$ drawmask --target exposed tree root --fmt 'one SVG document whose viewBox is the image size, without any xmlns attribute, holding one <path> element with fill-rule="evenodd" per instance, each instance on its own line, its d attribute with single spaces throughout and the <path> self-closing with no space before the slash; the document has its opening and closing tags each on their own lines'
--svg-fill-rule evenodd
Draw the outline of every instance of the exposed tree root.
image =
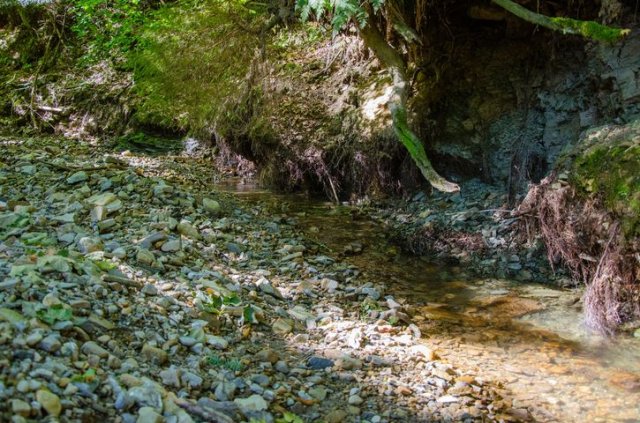
<svg viewBox="0 0 640 423">
<path fill-rule="evenodd" d="M 597 200 L 580 198 L 569 184 L 555 179 L 555 175 L 551 175 L 532 188 L 516 212 L 523 217 L 524 226 L 535 226 L 546 244 L 548 257 L 552 265 L 564 264 L 573 274 L 575 279 L 588 285 L 584 299 L 585 319 L 588 326 L 601 333 L 609 335 L 613 334 L 622 323 L 640 318 L 640 286 L 638 278 L 637 244 L 625 239 L 615 218 L 605 210 Z"/>
</svg>

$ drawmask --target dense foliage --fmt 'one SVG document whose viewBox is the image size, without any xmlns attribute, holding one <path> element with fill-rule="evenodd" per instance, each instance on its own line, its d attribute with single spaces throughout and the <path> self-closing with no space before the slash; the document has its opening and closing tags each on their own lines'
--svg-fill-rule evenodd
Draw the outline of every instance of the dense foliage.
<svg viewBox="0 0 640 423">
<path fill-rule="evenodd" d="M 145 14 L 152 5 L 138 0 L 71 0 L 70 14 L 73 18 L 74 23 L 71 28 L 78 40 L 90 41 L 84 46 L 83 61 L 88 62 L 100 61 L 109 58 L 117 58 L 128 53 L 135 46 L 137 31 L 144 21 Z"/>
<path fill-rule="evenodd" d="M 256 35 L 261 16 L 238 2 L 210 0 L 206 1 L 191 1 L 165 7 L 153 13 L 140 31 L 138 43 L 130 58 L 137 83 L 137 90 L 143 101 L 136 116 L 139 122 L 187 130 L 188 129 L 212 133 L 233 110 L 231 106 L 237 103 L 252 60 L 259 46 L 259 39 Z M 178 33 L 175 28 L 182 28 Z"/>
</svg>

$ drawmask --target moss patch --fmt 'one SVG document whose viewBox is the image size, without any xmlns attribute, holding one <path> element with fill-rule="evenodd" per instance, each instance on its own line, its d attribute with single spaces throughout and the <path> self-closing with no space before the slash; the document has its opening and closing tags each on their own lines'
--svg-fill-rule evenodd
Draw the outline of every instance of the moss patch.
<svg viewBox="0 0 640 423">
<path fill-rule="evenodd" d="M 591 146 L 583 151 L 576 159 L 573 165 L 573 183 L 584 195 L 601 197 L 606 208 L 620 218 L 624 233 L 628 236 L 640 233 L 640 121 L 636 121 L 623 129 L 611 131 L 603 136 L 595 136 Z"/>
<path fill-rule="evenodd" d="M 558 25 L 559 29 L 569 33 L 575 33 L 594 40 L 608 42 L 614 42 L 629 34 L 631 30 L 605 26 L 593 21 L 584 21 L 561 17 L 549 18 L 554 24 Z"/>
</svg>

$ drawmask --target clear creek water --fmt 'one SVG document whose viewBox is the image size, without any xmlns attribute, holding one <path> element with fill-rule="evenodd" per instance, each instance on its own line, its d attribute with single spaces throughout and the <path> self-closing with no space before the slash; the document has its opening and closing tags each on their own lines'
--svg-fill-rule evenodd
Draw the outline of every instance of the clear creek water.
<svg viewBox="0 0 640 423">
<path fill-rule="evenodd" d="M 458 368 L 464 368 L 487 380 L 495 381 L 504 388 L 504 397 L 515 408 L 527 408 L 535 421 L 615 422 L 640 422 L 640 340 L 629 336 L 612 339 L 605 339 L 589 332 L 583 325 L 580 304 L 581 290 L 564 290 L 550 286 L 487 278 L 473 278 L 465 267 L 435 263 L 399 253 L 387 240 L 379 223 L 354 217 L 351 209 L 308 199 L 304 196 L 276 194 L 254 185 L 230 180 L 218 184 L 218 189 L 232 193 L 245 202 L 262 204 L 276 214 L 294 218 L 308 237 L 325 246 L 334 255 L 345 255 L 345 260 L 359 268 L 367 280 L 385 285 L 386 293 L 407 306 L 421 330 L 426 343 L 437 350 L 440 357 Z"/>
</svg>

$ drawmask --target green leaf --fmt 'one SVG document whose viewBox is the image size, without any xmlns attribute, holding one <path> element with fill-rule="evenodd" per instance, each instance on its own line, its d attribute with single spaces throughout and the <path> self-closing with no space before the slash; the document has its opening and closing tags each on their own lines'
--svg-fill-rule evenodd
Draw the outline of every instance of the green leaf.
<svg viewBox="0 0 640 423">
<path fill-rule="evenodd" d="M 242 370 L 243 365 L 241 361 L 235 358 L 231 359 L 225 359 L 221 357 L 215 355 L 211 355 L 207 357 L 207 363 L 212 366 L 218 367 L 222 367 L 229 370 L 236 372 Z"/>
<path fill-rule="evenodd" d="M 223 296 L 222 301 L 223 305 L 232 306 L 236 306 L 240 305 L 242 301 L 238 296 L 238 295 L 234 293 L 226 296 Z"/>
<path fill-rule="evenodd" d="M 115 269 L 117 266 L 113 263 L 109 261 L 105 260 L 99 260 L 94 262 L 94 263 L 100 270 L 105 271 L 109 271 Z"/>
<path fill-rule="evenodd" d="M 73 376 L 71 379 L 72 382 L 90 383 L 94 381 L 95 380 L 97 375 L 95 369 L 91 368 L 90 368 L 82 374 Z"/>
<path fill-rule="evenodd" d="M 25 233 L 21 236 L 21 240 L 25 245 L 29 245 L 46 246 L 51 245 L 55 243 L 55 241 L 47 236 L 47 233 L 41 232 L 29 232 Z"/>
<path fill-rule="evenodd" d="M 214 294 L 209 294 L 203 302 L 203 307 L 205 311 L 214 314 L 218 314 L 221 312 L 221 308 L 223 304 L 223 298 Z"/>
<path fill-rule="evenodd" d="M 301 417 L 291 412 L 285 411 L 282 418 L 278 418 L 276 419 L 276 423 L 304 423 Z"/>
<path fill-rule="evenodd" d="M 73 317 L 72 310 L 68 308 L 66 308 L 61 304 L 57 304 L 49 307 L 47 309 L 39 310 L 36 314 L 37 317 L 44 322 L 50 325 L 54 324 L 57 321 L 68 321 Z"/>
<path fill-rule="evenodd" d="M 380 10 L 384 3 L 384 0 L 372 0 L 369 2 L 371 2 L 374 12 L 378 12 Z"/>
<path fill-rule="evenodd" d="M 258 320 L 256 319 L 255 312 L 254 308 L 250 305 L 246 305 L 243 309 L 243 319 L 245 324 L 257 324 Z"/>
</svg>

